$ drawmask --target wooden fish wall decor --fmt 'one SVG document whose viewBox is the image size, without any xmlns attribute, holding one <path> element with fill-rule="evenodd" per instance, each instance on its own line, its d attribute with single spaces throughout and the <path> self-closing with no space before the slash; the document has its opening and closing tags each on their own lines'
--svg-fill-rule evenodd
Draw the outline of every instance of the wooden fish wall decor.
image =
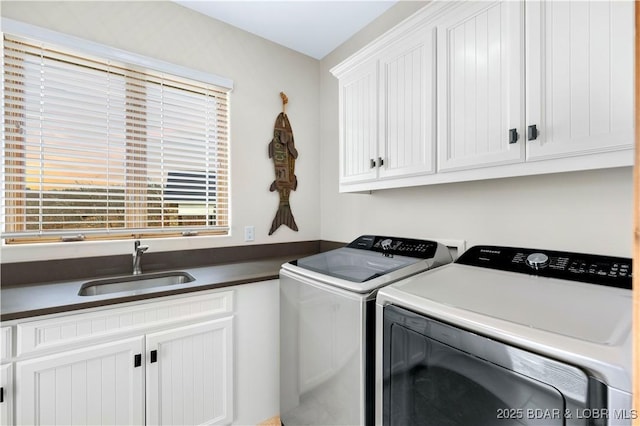
<svg viewBox="0 0 640 426">
<path fill-rule="evenodd" d="M 287 97 L 282 91 L 280 94 L 283 102 L 283 111 L 277 116 L 274 127 L 273 138 L 268 146 L 269 158 L 273 159 L 275 174 L 275 179 L 270 187 L 270 192 L 277 191 L 279 195 L 279 206 L 269 232 L 271 236 L 281 225 L 285 225 L 295 231 L 299 231 L 290 207 L 289 200 L 290 192 L 297 189 L 297 178 L 294 173 L 295 169 L 295 161 L 298 156 L 298 153 L 295 147 L 292 129 L 288 118 L 285 112 L 285 106 L 288 101 Z"/>
</svg>

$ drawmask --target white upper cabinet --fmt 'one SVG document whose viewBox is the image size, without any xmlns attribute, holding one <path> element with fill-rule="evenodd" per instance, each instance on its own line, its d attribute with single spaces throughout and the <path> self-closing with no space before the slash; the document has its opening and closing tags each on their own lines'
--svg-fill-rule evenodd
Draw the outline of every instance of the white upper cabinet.
<svg viewBox="0 0 640 426">
<path fill-rule="evenodd" d="M 431 6 L 432 14 L 417 14 L 387 33 L 367 47 L 331 70 L 339 80 L 340 172 L 340 191 L 358 191 L 405 186 L 406 180 L 435 173 L 436 99 L 435 81 L 436 77 L 436 37 L 435 26 L 431 23 L 438 14 L 434 12 L 443 8 L 444 3 Z"/>
<path fill-rule="evenodd" d="M 452 12 L 438 24 L 438 149 L 439 171 L 459 170 L 492 165 L 515 163 L 524 161 L 525 149 L 521 136 L 524 118 L 523 3 L 507 1 L 503 2 L 470 2 Z"/>
<path fill-rule="evenodd" d="M 340 192 L 356 192 L 388 188 L 633 165 L 634 21 L 634 1 L 511 1 L 485 2 L 432 2 L 330 71 L 339 79 L 340 139 Z"/>
<path fill-rule="evenodd" d="M 633 139 L 634 1 L 598 1 L 584 2 L 552 1 L 546 2 L 532 1 L 526 3 L 527 53 L 527 126 L 537 126 L 538 136 L 527 143 L 527 160 L 537 160 L 584 154 L 598 153 L 632 148 Z"/>
<path fill-rule="evenodd" d="M 374 60 L 358 66 L 341 79 L 339 96 L 340 102 L 340 149 L 340 181 L 344 183 L 357 182 L 371 180 L 377 177 L 376 163 L 371 163 L 377 161 L 377 64 Z"/>
<path fill-rule="evenodd" d="M 380 117 L 379 121 L 380 131 L 380 153 L 377 163 L 380 178 L 402 177 L 420 174 L 434 173 L 435 169 L 434 155 L 435 151 L 435 31 L 428 28 L 421 28 L 390 45 L 382 54 L 379 61 L 380 79 Z"/>
</svg>

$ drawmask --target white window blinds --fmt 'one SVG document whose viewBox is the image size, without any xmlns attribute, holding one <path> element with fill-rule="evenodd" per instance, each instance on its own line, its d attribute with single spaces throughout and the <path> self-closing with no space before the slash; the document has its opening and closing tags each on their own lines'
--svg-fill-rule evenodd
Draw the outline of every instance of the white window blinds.
<svg viewBox="0 0 640 426">
<path fill-rule="evenodd" d="M 89 56 L 4 34 L 3 101 L 3 204 L 4 222 L 3 237 L 10 242 L 31 241 L 45 237 L 114 238 L 158 234 L 227 233 L 229 224 L 229 132 L 228 89 L 104 59 Z"/>
</svg>

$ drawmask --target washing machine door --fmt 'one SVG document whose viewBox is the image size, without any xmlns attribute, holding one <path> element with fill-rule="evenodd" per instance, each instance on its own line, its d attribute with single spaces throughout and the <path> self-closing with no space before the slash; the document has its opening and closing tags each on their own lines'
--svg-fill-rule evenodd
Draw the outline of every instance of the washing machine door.
<svg viewBox="0 0 640 426">
<path fill-rule="evenodd" d="M 594 418 L 605 411 L 606 388 L 579 369 L 451 326 L 394 306 L 384 308 L 383 367 L 383 425 L 394 425 L 480 426 L 511 425 L 606 425 L 606 418 Z"/>
</svg>

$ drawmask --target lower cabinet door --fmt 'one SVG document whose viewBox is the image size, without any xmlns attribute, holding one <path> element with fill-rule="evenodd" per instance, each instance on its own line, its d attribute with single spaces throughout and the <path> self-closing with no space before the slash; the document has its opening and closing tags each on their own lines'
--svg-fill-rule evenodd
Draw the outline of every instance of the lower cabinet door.
<svg viewBox="0 0 640 426">
<path fill-rule="evenodd" d="M 113 424 L 144 425 L 144 367 L 141 360 L 144 349 L 144 337 L 140 336 L 111 343 L 56 354 L 16 363 L 16 407 L 16 422 L 21 425 L 70 425 Z"/>
<path fill-rule="evenodd" d="M 230 424 L 233 419 L 233 317 L 227 317 L 147 335 L 147 423 L 154 425 Z"/>
<path fill-rule="evenodd" d="M 0 426 L 8 426 L 13 424 L 13 412 L 12 408 L 13 402 L 12 364 L 5 364 L 0 367 Z"/>
</svg>

